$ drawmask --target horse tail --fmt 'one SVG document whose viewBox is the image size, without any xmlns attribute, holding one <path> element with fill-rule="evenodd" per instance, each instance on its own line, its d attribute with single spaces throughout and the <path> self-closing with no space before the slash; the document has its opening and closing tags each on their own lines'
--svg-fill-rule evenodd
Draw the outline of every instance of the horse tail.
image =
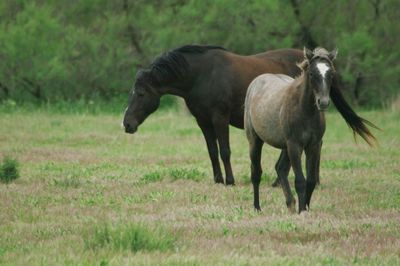
<svg viewBox="0 0 400 266">
<path fill-rule="evenodd" d="M 353 131 L 354 136 L 355 138 L 356 134 L 360 135 L 370 146 L 374 146 L 378 143 L 375 137 L 370 131 L 367 126 L 367 125 L 378 130 L 379 128 L 371 122 L 359 116 L 355 112 L 346 101 L 339 87 L 338 80 L 336 76 L 333 81 L 333 85 L 330 91 L 330 96 L 335 106 L 348 125 Z"/>
</svg>

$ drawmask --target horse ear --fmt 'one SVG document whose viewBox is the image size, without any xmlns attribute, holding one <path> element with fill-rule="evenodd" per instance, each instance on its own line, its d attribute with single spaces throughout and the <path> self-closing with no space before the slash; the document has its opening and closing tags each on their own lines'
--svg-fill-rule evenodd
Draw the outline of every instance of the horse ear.
<svg viewBox="0 0 400 266">
<path fill-rule="evenodd" d="M 309 62 L 313 57 L 314 55 L 312 51 L 305 47 L 303 49 L 304 56 Z"/>
<path fill-rule="evenodd" d="M 328 54 L 330 60 L 332 61 L 336 59 L 338 53 L 338 49 L 336 48 L 330 52 L 329 55 Z"/>
<path fill-rule="evenodd" d="M 136 79 L 144 74 L 145 70 L 143 69 L 138 69 L 136 73 L 135 79 L 136 77 Z"/>
</svg>

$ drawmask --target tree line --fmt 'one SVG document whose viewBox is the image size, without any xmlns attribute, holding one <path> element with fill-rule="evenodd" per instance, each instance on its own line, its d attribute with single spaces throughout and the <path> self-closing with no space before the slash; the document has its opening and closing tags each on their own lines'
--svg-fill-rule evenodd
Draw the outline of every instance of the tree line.
<svg viewBox="0 0 400 266">
<path fill-rule="evenodd" d="M 328 49 L 339 48 L 337 63 L 345 93 L 355 103 L 361 106 L 384 106 L 397 97 L 400 80 L 400 22 L 400 2 L 396 0 L 335 0 L 163 0 L 61 0 L 1 0 L 0 5 L 0 101 L 11 99 L 18 102 L 47 102 L 126 98 L 133 84 L 136 70 L 145 67 L 163 52 L 190 43 L 219 45 L 238 54 L 253 54 L 272 49 L 292 47 L 297 48 L 322 46 Z"/>
</svg>

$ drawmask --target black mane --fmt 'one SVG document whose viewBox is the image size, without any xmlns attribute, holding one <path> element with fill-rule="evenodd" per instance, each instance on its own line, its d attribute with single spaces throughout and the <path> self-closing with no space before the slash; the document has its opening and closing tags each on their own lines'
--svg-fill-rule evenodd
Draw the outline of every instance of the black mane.
<svg viewBox="0 0 400 266">
<path fill-rule="evenodd" d="M 189 65 L 182 53 L 193 54 L 201 54 L 213 49 L 225 50 L 224 48 L 219 46 L 203 45 L 186 45 L 167 52 L 156 58 L 151 64 L 148 69 L 142 71 L 137 77 L 137 82 L 145 83 L 149 82 L 157 86 L 165 85 L 180 79 L 184 77 L 188 70 Z"/>
</svg>

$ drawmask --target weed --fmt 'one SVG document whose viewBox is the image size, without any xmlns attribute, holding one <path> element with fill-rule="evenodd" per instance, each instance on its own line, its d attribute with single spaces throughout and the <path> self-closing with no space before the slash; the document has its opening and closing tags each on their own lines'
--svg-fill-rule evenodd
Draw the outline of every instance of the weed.
<svg viewBox="0 0 400 266">
<path fill-rule="evenodd" d="M 202 180 L 205 175 L 205 173 L 198 170 L 199 169 L 193 168 L 189 169 L 185 168 L 173 168 L 169 170 L 169 174 L 172 178 L 174 180 L 183 179 L 188 180 L 192 180 L 196 182 L 198 182 Z"/>
<path fill-rule="evenodd" d="M 271 223 L 271 226 L 276 228 L 278 231 L 287 233 L 290 232 L 294 232 L 298 229 L 296 225 L 293 221 L 287 220 L 285 221 L 278 221 Z"/>
<path fill-rule="evenodd" d="M 74 175 L 70 175 L 65 178 L 58 180 L 60 179 L 53 179 L 54 185 L 57 186 L 64 188 L 76 188 L 80 187 L 82 183 L 78 177 Z"/>
<path fill-rule="evenodd" d="M 157 182 L 162 180 L 163 178 L 163 173 L 159 171 L 155 171 L 153 172 L 147 173 L 140 178 L 139 181 L 141 183 L 147 184 L 148 183 Z"/>
<path fill-rule="evenodd" d="M 0 167 L 0 178 L 1 182 L 6 183 L 8 183 L 16 179 L 20 176 L 19 173 L 19 164 L 16 159 L 14 159 L 8 156 L 6 156 L 5 158 L 4 156 L 3 162 Z"/>
<path fill-rule="evenodd" d="M 143 225 L 135 224 L 130 224 L 126 225 L 121 225 L 114 227 L 107 225 L 95 229 L 93 234 L 85 239 L 85 245 L 87 249 L 96 250 L 102 248 L 109 248 L 120 251 L 129 250 L 133 252 L 137 252 L 142 250 L 147 251 L 162 251 L 160 252 L 171 250 L 175 247 L 176 239 L 173 234 L 165 230 L 157 229 L 158 230 L 151 229 Z"/>
<path fill-rule="evenodd" d="M 222 230 L 223 236 L 228 236 L 230 232 L 230 228 L 229 230 L 228 226 L 224 225 L 222 225 Z"/>
<path fill-rule="evenodd" d="M 109 265 L 107 260 L 101 260 L 100 264 L 98 265 L 102 266 L 106 266 Z"/>
</svg>

